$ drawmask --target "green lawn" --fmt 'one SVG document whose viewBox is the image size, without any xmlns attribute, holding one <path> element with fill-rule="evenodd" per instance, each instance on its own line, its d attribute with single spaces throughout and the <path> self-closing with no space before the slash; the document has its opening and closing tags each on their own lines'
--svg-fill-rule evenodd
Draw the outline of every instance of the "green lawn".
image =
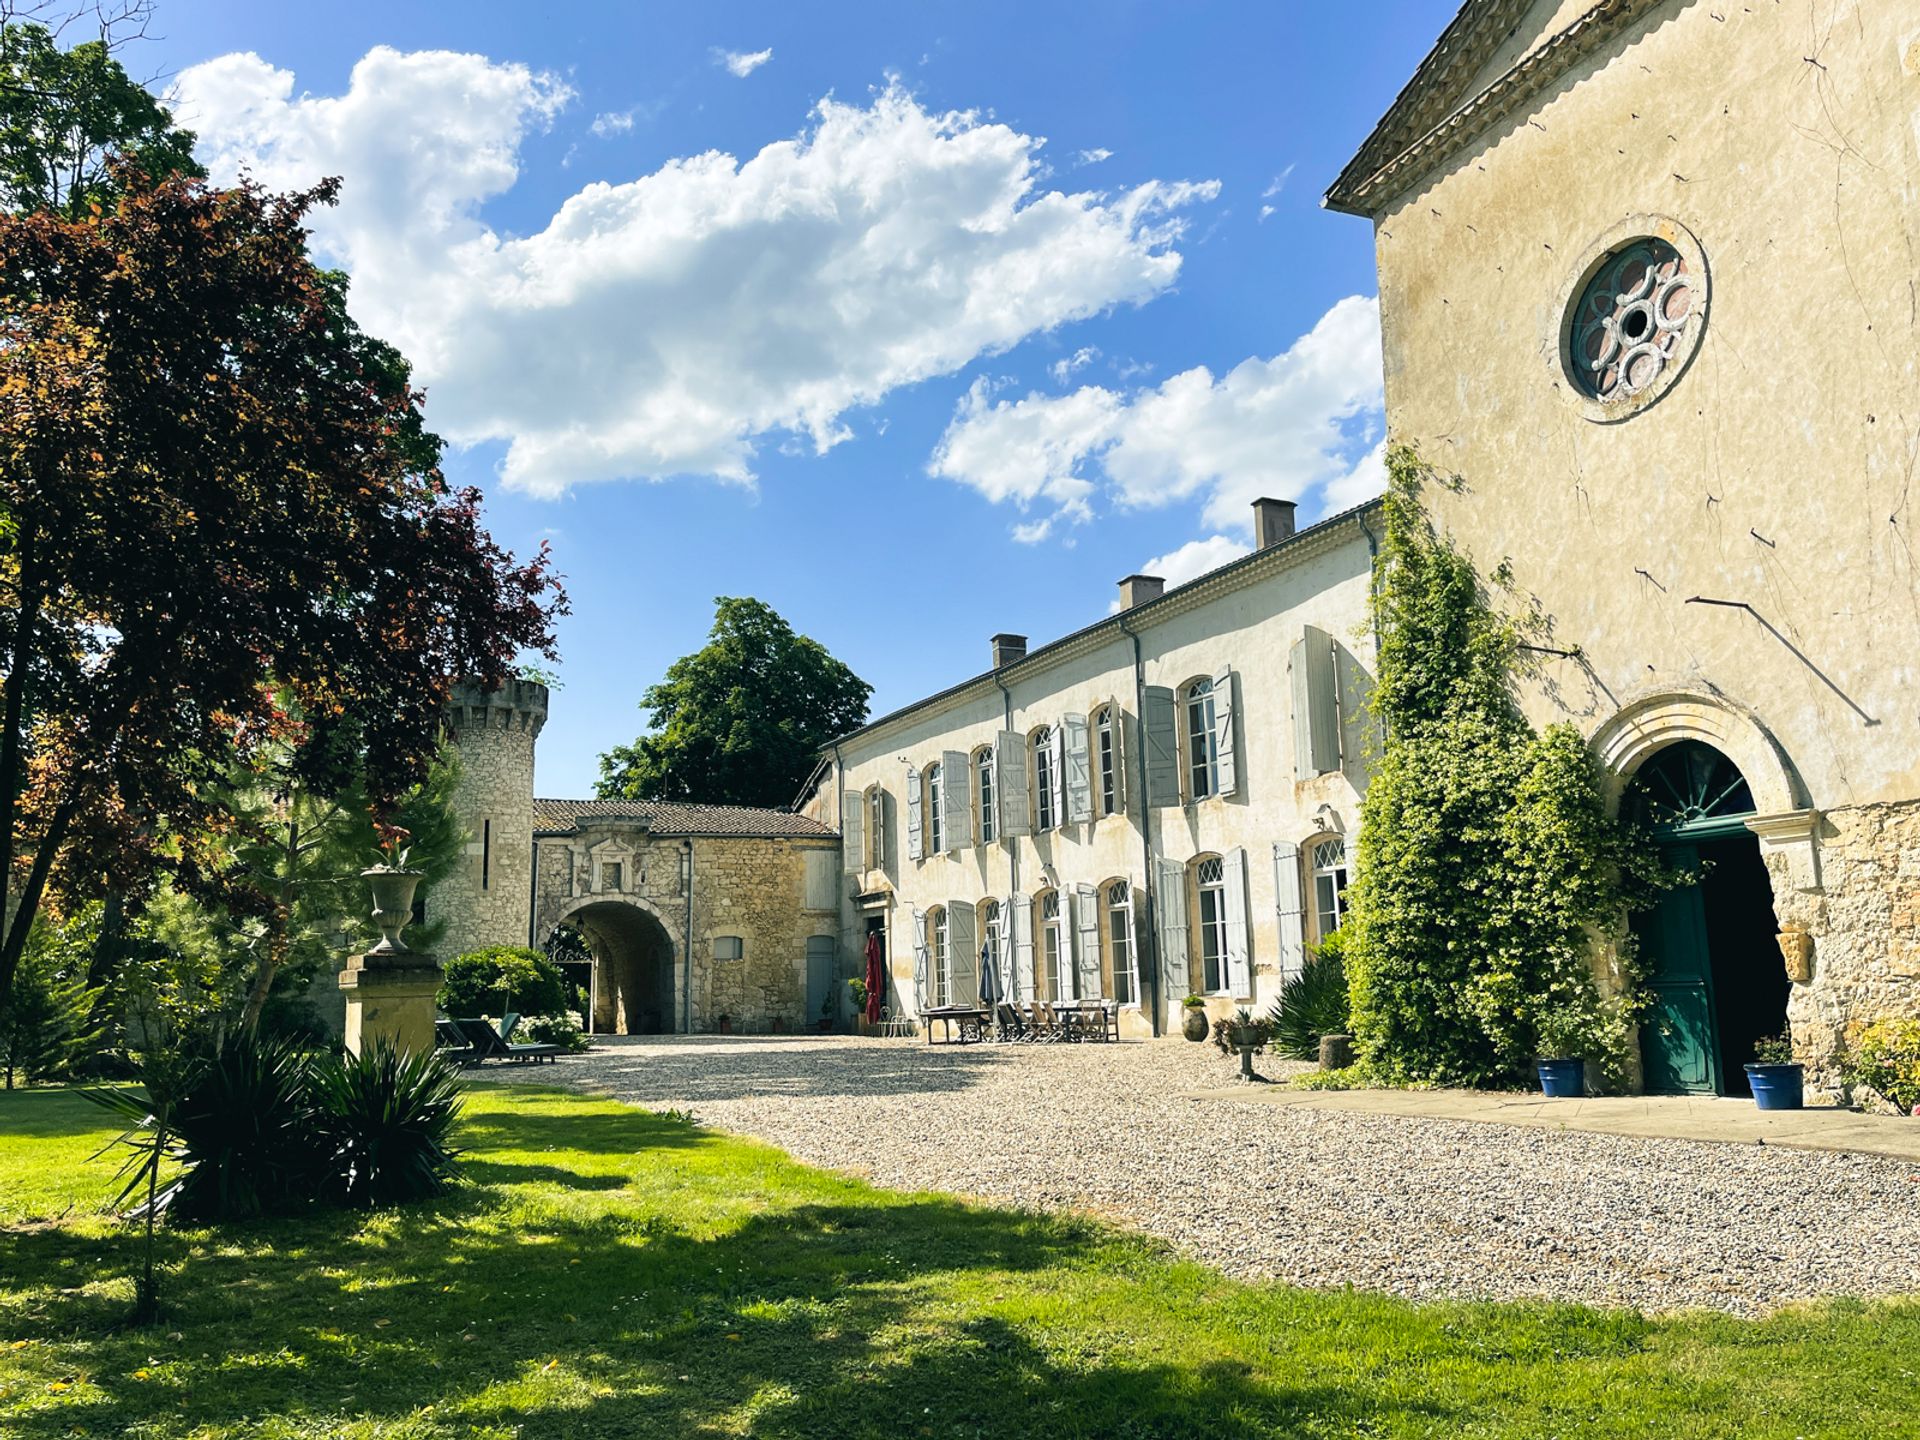
<svg viewBox="0 0 1920 1440">
<path fill-rule="evenodd" d="M 1564 1306 L 1433 1305 L 1233 1283 L 1152 1243 L 1089 1223 L 976 1207 L 935 1195 L 886 1192 L 798 1165 L 774 1150 L 610 1103 L 545 1091 L 478 1089 L 468 1103 L 466 1185 L 438 1203 L 376 1216 L 335 1215 L 165 1235 L 167 1317 L 153 1329 L 125 1329 L 134 1243 L 99 1214 L 111 1166 L 86 1159 L 105 1136 L 91 1107 L 63 1092 L 0 1095 L 0 1436 L 93 1437 L 786 1436 L 1467 1436 L 1858 1437 L 1920 1434 L 1920 1303 L 1822 1306 L 1755 1323 L 1703 1316 L 1664 1321 Z"/>
</svg>

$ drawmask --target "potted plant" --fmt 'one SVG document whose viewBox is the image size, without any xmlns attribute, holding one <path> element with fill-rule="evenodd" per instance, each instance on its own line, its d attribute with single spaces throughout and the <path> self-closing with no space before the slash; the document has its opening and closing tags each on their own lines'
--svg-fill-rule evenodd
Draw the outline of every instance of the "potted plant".
<svg viewBox="0 0 1920 1440">
<path fill-rule="evenodd" d="M 1199 1042 L 1206 1040 L 1212 1028 L 1205 1011 L 1205 1000 L 1197 994 L 1189 994 L 1183 1001 L 1184 1015 L 1182 1032 L 1188 1041 Z"/>
<path fill-rule="evenodd" d="M 847 981 L 851 999 L 852 1011 L 858 1027 L 863 1034 L 868 1024 L 867 1015 L 868 989 L 863 978 L 855 977 Z"/>
<path fill-rule="evenodd" d="M 834 1005 L 831 991 L 823 1000 L 821 1011 L 817 1021 L 817 1029 L 821 1034 L 831 1033 L 834 1023 Z"/>
<path fill-rule="evenodd" d="M 1271 1021 L 1257 1018 L 1245 1007 L 1241 1007 L 1229 1018 L 1216 1022 L 1212 1029 L 1214 1042 L 1223 1054 L 1239 1053 L 1241 1074 L 1242 1079 L 1259 1080 L 1252 1068 L 1252 1058 L 1263 1051 L 1272 1034 Z"/>
<path fill-rule="evenodd" d="M 1537 1074 L 1544 1095 L 1549 1098 L 1582 1098 L 1585 1093 L 1584 1060 L 1580 1053 L 1585 1041 L 1584 1029 L 1576 1018 L 1553 1015 L 1544 1020 L 1538 1029 L 1542 1052 L 1537 1061 Z"/>
<path fill-rule="evenodd" d="M 1759 1039 L 1754 1046 L 1754 1058 L 1744 1066 L 1757 1108 L 1764 1110 L 1799 1110 L 1804 1106 L 1804 1066 L 1794 1062 L 1790 1034 L 1783 1034 Z"/>
<path fill-rule="evenodd" d="M 406 946 L 399 936 L 412 918 L 413 897 L 423 873 L 408 867 L 410 848 L 402 843 L 411 837 L 408 829 L 382 821 L 376 814 L 373 825 L 377 838 L 376 863 L 360 873 L 369 883 L 374 902 L 372 917 L 383 938 L 371 949 L 376 953 L 405 953 Z"/>
</svg>

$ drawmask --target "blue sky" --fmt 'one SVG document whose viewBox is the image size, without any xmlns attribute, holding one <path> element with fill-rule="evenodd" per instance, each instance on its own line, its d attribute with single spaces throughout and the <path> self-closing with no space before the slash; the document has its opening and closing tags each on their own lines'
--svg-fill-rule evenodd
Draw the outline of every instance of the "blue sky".
<svg viewBox="0 0 1920 1440">
<path fill-rule="evenodd" d="M 278 186 L 342 174 L 347 198 L 315 237 L 323 256 L 353 271 L 358 317 L 413 355 L 429 388 L 428 419 L 456 440 L 449 474 L 486 490 L 491 528 L 518 551 L 550 538 L 575 603 L 537 781 L 542 794 L 589 794 L 599 752 L 639 731 L 641 691 L 706 634 L 716 594 L 758 595 L 873 684 L 876 714 L 984 668 L 993 631 L 1052 638 L 1107 612 L 1117 579 L 1156 558 L 1176 581 L 1246 543 L 1245 501 L 1262 492 L 1298 498 L 1308 520 L 1367 491 L 1381 434 L 1370 234 L 1364 222 L 1320 211 L 1317 198 L 1453 13 L 1447 0 L 1374 0 L 1365 11 L 1273 0 L 1258 4 L 392 5 L 283 6 L 162 0 L 157 31 L 131 68 L 164 73 L 217 178 L 245 169 Z"/>
</svg>

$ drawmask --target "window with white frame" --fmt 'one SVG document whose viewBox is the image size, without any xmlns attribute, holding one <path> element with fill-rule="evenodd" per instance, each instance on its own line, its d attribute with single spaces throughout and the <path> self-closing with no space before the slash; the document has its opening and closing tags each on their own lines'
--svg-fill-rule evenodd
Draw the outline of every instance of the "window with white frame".
<svg viewBox="0 0 1920 1440">
<path fill-rule="evenodd" d="M 1317 937 L 1324 939 L 1340 928 L 1344 918 L 1344 897 L 1348 882 L 1348 876 L 1344 838 L 1337 837 L 1322 841 L 1312 848 L 1313 877 Z"/>
<path fill-rule="evenodd" d="M 1196 800 L 1215 794 L 1219 789 L 1219 778 L 1215 704 L 1212 679 L 1201 678 L 1187 687 L 1184 698 L 1188 744 L 1189 799 Z"/>
<path fill-rule="evenodd" d="M 1114 998 L 1121 1006 L 1136 1006 L 1140 1001 L 1133 905 L 1130 883 L 1124 879 L 1112 881 L 1105 891 L 1108 944 Z"/>
<path fill-rule="evenodd" d="M 1119 721 L 1114 705 L 1106 705 L 1097 710 L 1093 718 L 1096 777 L 1097 815 L 1104 816 L 1117 813 L 1119 792 L 1117 728 Z"/>
<path fill-rule="evenodd" d="M 926 767 L 925 776 L 925 787 L 927 814 L 927 831 L 929 838 L 928 854 L 942 854 L 945 850 L 942 815 L 944 800 L 944 786 L 943 767 L 938 761 Z"/>
<path fill-rule="evenodd" d="M 1223 858 L 1215 856 L 1197 861 L 1195 876 L 1198 921 L 1197 934 L 1204 994 L 1226 994 L 1231 987 L 1227 948 L 1227 912 Z"/>
<path fill-rule="evenodd" d="M 947 1005 L 951 987 L 950 958 L 948 952 L 948 916 L 945 907 L 935 907 L 927 916 L 927 935 L 929 970 L 928 979 L 931 1006 L 936 1007 Z"/>
<path fill-rule="evenodd" d="M 1067 998 L 1063 987 L 1065 979 L 1065 932 L 1060 891 L 1056 889 L 1045 892 L 1039 900 L 1040 924 L 1041 993 L 1044 1000 L 1055 1001 Z"/>
<path fill-rule="evenodd" d="M 871 868 L 884 868 L 886 864 L 887 850 L 886 817 L 887 808 L 886 793 L 879 785 L 870 788 L 868 795 L 868 823 L 866 840 Z"/>
<path fill-rule="evenodd" d="M 977 751 L 974 760 L 978 814 L 977 830 L 982 844 L 992 844 L 996 837 L 996 824 L 994 778 L 995 759 L 993 750 L 989 747 Z"/>
<path fill-rule="evenodd" d="M 1043 727 L 1034 732 L 1032 739 L 1036 830 L 1043 831 L 1055 828 L 1059 820 L 1055 807 L 1054 758 L 1051 728 Z"/>
</svg>

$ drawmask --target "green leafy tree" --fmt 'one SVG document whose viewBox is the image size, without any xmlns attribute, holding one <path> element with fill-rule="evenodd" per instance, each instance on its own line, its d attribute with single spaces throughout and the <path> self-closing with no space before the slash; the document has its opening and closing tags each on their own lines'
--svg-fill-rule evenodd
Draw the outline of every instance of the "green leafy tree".
<svg viewBox="0 0 1920 1440">
<path fill-rule="evenodd" d="M 1463 1084 L 1508 1084 L 1546 1051 L 1573 1050 L 1616 1075 L 1626 1054 L 1639 995 L 1631 969 L 1632 941 L 1618 934 L 1626 991 L 1604 998 L 1593 975 L 1598 941 L 1661 881 L 1651 849 L 1636 832 L 1606 816 L 1597 765 L 1575 729 L 1561 724 L 1536 735 L 1512 692 L 1522 629 L 1493 606 L 1470 560 L 1430 528 L 1418 500 L 1423 468 L 1404 448 L 1388 458 L 1391 482 L 1374 604 L 1380 671 L 1370 704 L 1387 737 L 1363 803 L 1356 872 L 1343 939 L 1355 1039 L 1364 1062 L 1385 1079 Z"/>
<path fill-rule="evenodd" d="M 117 157 L 145 176 L 161 180 L 176 174 L 204 175 L 193 156 L 194 134 L 174 127 L 170 115 L 154 96 L 131 78 L 113 55 L 110 39 L 96 39 L 64 48 L 46 25 L 21 20 L 0 28 L 0 207 L 17 212 L 45 210 L 76 219 L 95 206 L 108 207 L 119 193 L 122 175 L 108 162 Z"/>
<path fill-rule="evenodd" d="M 494 946 L 463 954 L 446 963 L 438 1006 L 451 1015 L 464 1018 L 513 1010 L 524 1015 L 558 1015 L 566 1009 L 567 987 L 562 971 L 540 951 L 526 947 Z"/>
<path fill-rule="evenodd" d="M 601 756 L 597 794 L 604 799 L 663 799 L 776 807 L 789 802 L 812 770 L 820 747 L 865 722 L 871 687 L 814 640 L 798 634 L 770 607 L 757 599 L 720 597 L 708 645 L 672 664 L 664 680 L 647 691 L 640 704 L 649 714 L 650 732 Z"/>
<path fill-rule="evenodd" d="M 0 1017 L 0 1067 L 6 1089 L 13 1089 L 18 1076 L 30 1081 L 61 1078 L 98 1044 L 101 1026 L 97 1014 L 100 991 L 86 982 L 97 915 L 83 914 L 59 924 L 44 920 L 36 928 L 23 955 L 12 1003 Z"/>
</svg>

